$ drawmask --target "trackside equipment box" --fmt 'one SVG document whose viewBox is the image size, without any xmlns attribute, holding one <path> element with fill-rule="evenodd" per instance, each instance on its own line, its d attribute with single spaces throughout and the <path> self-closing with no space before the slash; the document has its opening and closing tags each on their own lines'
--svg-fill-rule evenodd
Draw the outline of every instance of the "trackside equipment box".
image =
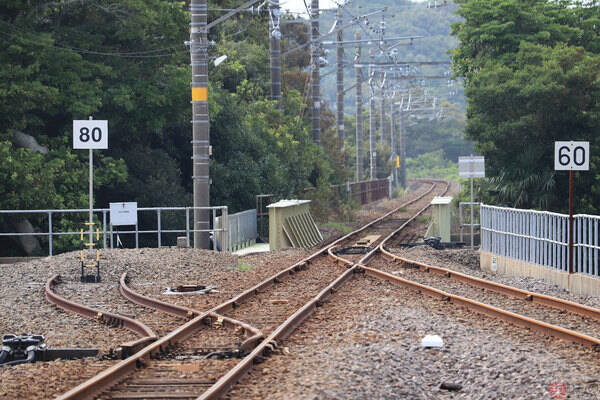
<svg viewBox="0 0 600 400">
<path fill-rule="evenodd" d="M 311 247 L 323 240 L 322 236 L 310 213 L 310 200 L 283 200 L 267 206 L 269 217 L 269 243 L 271 251 L 284 248 L 306 248 Z"/>
</svg>

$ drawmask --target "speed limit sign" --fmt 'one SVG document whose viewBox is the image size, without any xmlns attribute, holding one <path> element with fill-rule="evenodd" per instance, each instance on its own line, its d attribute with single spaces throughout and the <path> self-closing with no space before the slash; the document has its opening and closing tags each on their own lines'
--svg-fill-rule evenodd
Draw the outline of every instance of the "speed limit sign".
<svg viewBox="0 0 600 400">
<path fill-rule="evenodd" d="M 108 149 L 108 120 L 73 120 L 73 149 Z"/>
<path fill-rule="evenodd" d="M 561 142 L 556 141 L 555 144 L 555 170 L 564 170 L 585 171 L 589 170 L 589 142 Z"/>
</svg>

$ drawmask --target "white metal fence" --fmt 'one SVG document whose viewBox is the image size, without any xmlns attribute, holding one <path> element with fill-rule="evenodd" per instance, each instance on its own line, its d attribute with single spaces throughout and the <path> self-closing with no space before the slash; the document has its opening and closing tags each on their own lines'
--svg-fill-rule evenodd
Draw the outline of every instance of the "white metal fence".
<svg viewBox="0 0 600 400">
<path fill-rule="evenodd" d="M 257 226 L 257 209 L 251 209 L 234 214 L 228 215 L 228 228 L 226 232 L 222 232 L 217 235 L 219 246 L 229 251 L 235 251 L 246 247 L 254 243 L 258 237 Z M 217 217 L 216 221 L 217 227 L 222 228 L 221 219 Z M 227 237 L 226 241 L 222 240 Z"/>
<path fill-rule="evenodd" d="M 492 206 L 482 204 L 480 209 L 481 229 L 481 249 L 491 253 L 567 272 L 568 266 L 569 220 L 568 215 L 542 211 L 526 210 Z M 599 226 L 600 217 L 588 215 L 574 215 L 574 237 L 573 272 L 583 273 L 594 276 L 599 276 L 598 266 L 600 245 Z"/>
<path fill-rule="evenodd" d="M 138 214 L 150 212 L 156 214 L 156 228 L 140 230 L 137 224 L 127 229 L 118 231 L 118 235 L 130 234 L 135 235 L 135 247 L 139 247 L 139 235 L 156 235 L 156 243 L 159 248 L 163 246 L 163 235 L 171 233 L 186 234 L 188 247 L 190 243 L 190 234 L 196 232 L 209 232 L 213 237 L 224 228 L 216 227 L 215 222 L 217 218 L 228 218 L 228 206 L 217 206 L 213 207 L 146 207 L 138 208 Z M 53 238 L 60 236 L 80 236 L 80 231 L 62 231 L 55 225 L 56 215 L 67 214 L 82 215 L 81 225 L 87 230 L 84 225 L 90 209 L 55 209 L 53 210 L 0 210 L 0 215 L 13 216 L 20 216 L 24 219 L 28 216 L 34 217 L 45 216 L 47 221 L 48 230 L 44 232 L 40 231 L 30 233 L 8 232 L 0 232 L 0 236 L 11 237 L 27 236 L 48 237 L 48 255 L 53 256 Z M 110 222 L 110 209 L 106 208 L 94 209 L 94 214 L 101 214 L 96 218 L 101 221 L 99 225 L 102 245 L 100 248 L 113 248 L 115 232 Z M 212 229 L 193 229 L 190 215 L 195 209 L 207 211 L 212 215 Z M 180 214 L 175 218 L 181 222 L 181 228 L 175 229 L 163 229 L 163 221 L 165 213 L 173 213 Z"/>
</svg>

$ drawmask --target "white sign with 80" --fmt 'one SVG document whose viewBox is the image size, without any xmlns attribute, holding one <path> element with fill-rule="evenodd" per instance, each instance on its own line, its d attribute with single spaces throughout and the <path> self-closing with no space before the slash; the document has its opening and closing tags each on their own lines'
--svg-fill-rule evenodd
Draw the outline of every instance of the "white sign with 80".
<svg viewBox="0 0 600 400">
<path fill-rule="evenodd" d="M 73 120 L 73 149 L 108 149 L 108 120 Z"/>
<path fill-rule="evenodd" d="M 589 142 L 557 142 L 555 144 L 555 170 L 564 170 L 585 171 L 589 170 Z"/>
</svg>

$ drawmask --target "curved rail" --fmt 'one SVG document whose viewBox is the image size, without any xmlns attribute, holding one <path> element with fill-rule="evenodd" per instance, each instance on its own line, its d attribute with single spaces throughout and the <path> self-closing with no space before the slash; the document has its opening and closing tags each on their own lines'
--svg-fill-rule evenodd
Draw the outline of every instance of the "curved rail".
<svg viewBox="0 0 600 400">
<path fill-rule="evenodd" d="M 600 320 L 600 310 L 572 302 L 500 284 L 495 282 L 474 277 L 444 268 L 430 265 L 412 260 L 393 254 L 385 248 L 386 243 L 403 229 L 418 216 L 428 209 L 429 204 L 384 239 L 379 246 L 359 261 L 360 266 L 368 275 L 415 289 L 426 294 L 459 304 L 480 313 L 507 321 L 519 326 L 525 327 L 549 335 L 588 346 L 596 347 L 600 346 L 600 340 L 574 331 L 533 319 L 466 298 L 448 293 L 423 284 L 397 277 L 379 270 L 367 267 L 368 260 L 379 250 L 386 258 L 402 263 L 415 266 L 426 272 L 432 272 L 481 288 L 502 294 L 515 297 L 594 319 Z"/>
<path fill-rule="evenodd" d="M 108 312 L 96 309 L 70 301 L 59 295 L 53 292 L 53 287 L 62 281 L 60 275 L 54 275 L 46 282 L 45 289 L 45 297 L 49 302 L 66 311 L 73 312 L 87 318 L 93 319 L 104 324 L 115 327 L 124 327 L 142 337 L 138 340 L 121 344 L 121 348 L 122 356 L 125 357 L 156 340 L 157 336 L 149 327 L 142 322 L 131 318 Z"/>
<path fill-rule="evenodd" d="M 404 203 L 393 210 L 342 237 L 298 263 L 239 295 L 235 298 L 217 307 L 219 312 L 236 306 L 238 302 L 250 296 L 261 288 L 265 282 L 273 283 L 280 278 L 301 268 L 306 268 L 312 259 L 327 252 L 328 257 L 339 263 L 343 263 L 348 266 L 347 270 L 291 316 L 274 331 L 247 356 L 197 399 L 205 400 L 221 398 L 242 377 L 251 369 L 257 358 L 266 356 L 278 345 L 277 341 L 285 338 L 290 334 L 321 305 L 326 298 L 337 291 L 342 284 L 359 271 L 356 264 L 333 254 L 333 249 L 350 237 L 362 232 L 373 225 L 378 223 L 403 208 L 416 202 L 434 190 L 436 184 L 432 184 L 431 188 L 414 199 Z"/>
<path fill-rule="evenodd" d="M 201 312 L 193 309 L 164 302 L 160 300 L 143 295 L 134 291 L 127 285 L 129 281 L 126 272 L 121 275 L 119 289 L 120 293 L 129 300 L 136 304 L 164 312 L 168 314 L 189 319 L 203 314 Z M 222 321 L 222 323 L 237 327 L 242 329 L 247 338 L 240 346 L 240 350 L 247 352 L 253 349 L 259 341 L 265 337 L 262 331 L 248 324 L 216 313 L 214 309 L 210 309 L 205 319 L 205 323 L 211 325 L 212 319 Z"/>
<path fill-rule="evenodd" d="M 382 279 L 414 289 L 434 297 L 460 305 L 479 313 L 500 319 L 522 327 L 529 328 L 547 335 L 593 347 L 600 347 L 600 340 L 574 331 L 533 319 L 473 300 L 460 296 L 448 293 L 438 289 L 412 281 L 400 278 L 385 272 L 365 266 L 360 266 L 367 275 Z"/>
<path fill-rule="evenodd" d="M 127 287 L 127 274 L 122 275 L 120 289 L 121 293 L 133 302 L 178 316 L 193 317 L 190 321 L 142 349 L 132 356 L 111 367 L 59 397 L 57 400 L 88 399 L 102 392 L 149 361 L 153 355 L 161 353 L 170 346 L 189 337 L 213 318 L 219 318 L 223 321 L 244 327 L 255 334 L 245 342 L 263 338 L 256 336 L 261 332 L 244 323 L 222 316 L 218 313 L 233 309 L 244 300 L 308 267 L 315 258 L 323 255 L 342 242 L 379 222 L 403 208 L 419 200 L 435 189 L 435 183 L 427 191 L 380 217 L 351 232 L 296 263 L 264 280 L 229 300 L 204 313 L 184 307 L 169 304 L 137 293 Z M 353 265 L 326 287 L 316 296 L 299 309 L 265 339 L 258 344 L 249 343 L 254 349 L 232 369 L 203 394 L 199 399 L 212 399 L 219 398 L 245 374 L 260 357 L 267 356 L 277 345 L 277 341 L 283 339 L 316 310 L 328 296 L 335 292 L 345 281 L 358 271 L 356 265 Z"/>
</svg>

